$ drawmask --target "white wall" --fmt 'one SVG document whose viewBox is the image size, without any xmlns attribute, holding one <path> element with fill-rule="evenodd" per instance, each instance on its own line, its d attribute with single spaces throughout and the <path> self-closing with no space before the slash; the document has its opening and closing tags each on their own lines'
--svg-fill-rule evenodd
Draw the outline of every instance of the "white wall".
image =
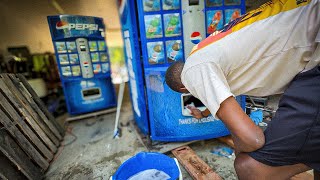
<svg viewBox="0 0 320 180">
<path fill-rule="evenodd" d="M 18 46 L 27 45 L 32 53 L 53 52 L 53 48 L 50 34 L 47 22 L 47 16 L 59 14 L 52 4 L 52 0 L 0 0 L 0 50 L 6 50 L 8 46 Z M 57 0 L 66 15 L 67 14 L 88 15 L 101 17 L 104 19 L 107 29 L 107 40 L 108 46 L 122 46 L 121 27 L 118 15 L 118 9 L 116 4 L 116 0 Z"/>
</svg>

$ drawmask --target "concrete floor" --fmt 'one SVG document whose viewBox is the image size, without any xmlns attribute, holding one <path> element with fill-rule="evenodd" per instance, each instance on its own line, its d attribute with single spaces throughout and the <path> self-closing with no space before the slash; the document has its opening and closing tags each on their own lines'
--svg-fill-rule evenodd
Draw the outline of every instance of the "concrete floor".
<svg viewBox="0 0 320 180">
<path fill-rule="evenodd" d="M 67 123 L 67 132 L 64 140 L 55 158 L 46 174 L 45 179 L 75 179 L 79 180 L 84 179 L 109 179 L 123 162 L 141 151 L 149 151 L 140 142 L 137 138 L 136 134 L 130 126 L 122 127 L 121 136 L 119 139 L 113 139 L 113 132 L 115 116 L 115 112 L 101 116 Z M 222 157 L 211 153 L 211 150 L 219 146 L 227 146 L 213 139 L 213 140 L 200 141 L 190 144 L 190 147 L 211 167 L 224 179 L 236 179 L 236 177 L 233 165 L 234 156 L 230 159 L 226 157 Z M 133 119 L 133 115 L 130 102 L 128 96 L 128 91 L 126 91 L 126 95 L 121 112 L 120 122 L 124 124 Z M 184 179 L 188 180 L 192 179 L 186 171 L 181 167 Z M 168 153 L 167 155 L 174 157 L 171 153 Z"/>
<path fill-rule="evenodd" d="M 94 179 L 99 179 L 108 180 L 116 171 L 121 164 L 134 155 L 142 151 L 147 152 L 148 150 L 138 139 L 135 130 L 130 126 L 121 127 L 121 137 L 118 139 L 113 139 L 113 134 L 114 122 L 116 113 L 105 114 L 105 115 L 72 122 L 66 124 L 66 135 L 61 147 L 59 149 L 46 174 L 45 179 L 81 180 Z M 228 147 L 228 146 L 214 139 L 209 140 L 198 141 L 189 145 L 196 153 L 203 160 L 218 174 L 225 180 L 233 180 L 237 179 L 233 164 L 235 157 L 234 155 L 230 158 L 219 156 L 210 152 L 220 146 Z M 128 90 L 126 87 L 124 102 L 121 110 L 120 123 L 125 124 L 133 119 L 133 114 L 130 103 Z M 270 98 L 269 105 L 276 110 L 278 102 L 280 96 L 275 96 Z M 311 170 L 309 173 L 291 179 L 298 180 L 313 179 Z M 188 180 L 192 179 L 182 166 L 180 165 L 182 171 L 183 179 Z M 166 155 L 173 157 L 172 153 L 168 152 Z M 67 115 L 59 119 L 65 119 Z"/>
</svg>

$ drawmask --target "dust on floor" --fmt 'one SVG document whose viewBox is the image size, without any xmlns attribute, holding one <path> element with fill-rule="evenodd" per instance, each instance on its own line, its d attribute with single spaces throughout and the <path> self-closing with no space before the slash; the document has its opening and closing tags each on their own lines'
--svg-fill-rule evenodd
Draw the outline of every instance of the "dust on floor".
<svg viewBox="0 0 320 180">
<path fill-rule="evenodd" d="M 66 136 L 63 142 L 64 145 L 60 147 L 55 158 L 46 174 L 45 179 L 81 180 L 82 179 L 107 179 L 114 174 L 118 167 L 125 161 L 139 152 L 147 150 L 139 141 L 130 126 L 121 127 L 121 137 L 118 139 L 113 139 L 113 132 L 115 116 L 115 112 L 101 116 L 88 119 L 71 122 L 68 125 Z M 190 146 L 198 155 L 201 158 L 223 178 L 229 180 L 236 179 L 235 171 L 233 165 L 234 156 L 230 159 L 213 154 L 210 152 L 212 149 L 222 145 L 227 146 L 215 140 L 208 140 L 206 141 L 196 142 L 190 145 Z M 124 124 L 133 119 L 132 114 L 131 105 L 127 101 L 122 108 L 120 121 Z M 185 180 L 190 180 L 192 179 L 188 173 L 181 167 L 183 175 Z M 171 152 L 166 155 L 172 156 Z"/>
</svg>

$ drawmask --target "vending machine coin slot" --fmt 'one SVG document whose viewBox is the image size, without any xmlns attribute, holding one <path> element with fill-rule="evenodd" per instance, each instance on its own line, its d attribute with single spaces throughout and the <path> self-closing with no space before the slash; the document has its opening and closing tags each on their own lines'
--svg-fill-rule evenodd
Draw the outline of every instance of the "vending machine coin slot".
<svg viewBox="0 0 320 180">
<path fill-rule="evenodd" d="M 84 100 L 88 100 L 97 99 L 101 97 L 101 88 L 89 88 L 91 89 L 86 89 L 82 90 L 82 96 Z"/>
<path fill-rule="evenodd" d="M 181 103 L 182 115 L 187 116 L 192 116 L 191 113 L 190 109 L 187 107 L 194 107 L 200 110 L 200 111 L 204 111 L 206 108 L 205 106 L 200 100 L 193 96 L 189 93 L 185 94 L 182 94 L 181 97 Z"/>
</svg>

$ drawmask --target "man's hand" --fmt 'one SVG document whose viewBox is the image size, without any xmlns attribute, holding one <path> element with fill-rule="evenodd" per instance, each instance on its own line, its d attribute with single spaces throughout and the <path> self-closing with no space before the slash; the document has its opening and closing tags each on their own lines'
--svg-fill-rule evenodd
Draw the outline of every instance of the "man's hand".
<svg viewBox="0 0 320 180">
<path fill-rule="evenodd" d="M 187 106 L 187 108 L 191 111 L 191 115 L 195 118 L 200 119 L 205 117 L 202 115 L 201 109 L 200 111 L 198 108 L 197 108 L 193 106 Z"/>
</svg>

